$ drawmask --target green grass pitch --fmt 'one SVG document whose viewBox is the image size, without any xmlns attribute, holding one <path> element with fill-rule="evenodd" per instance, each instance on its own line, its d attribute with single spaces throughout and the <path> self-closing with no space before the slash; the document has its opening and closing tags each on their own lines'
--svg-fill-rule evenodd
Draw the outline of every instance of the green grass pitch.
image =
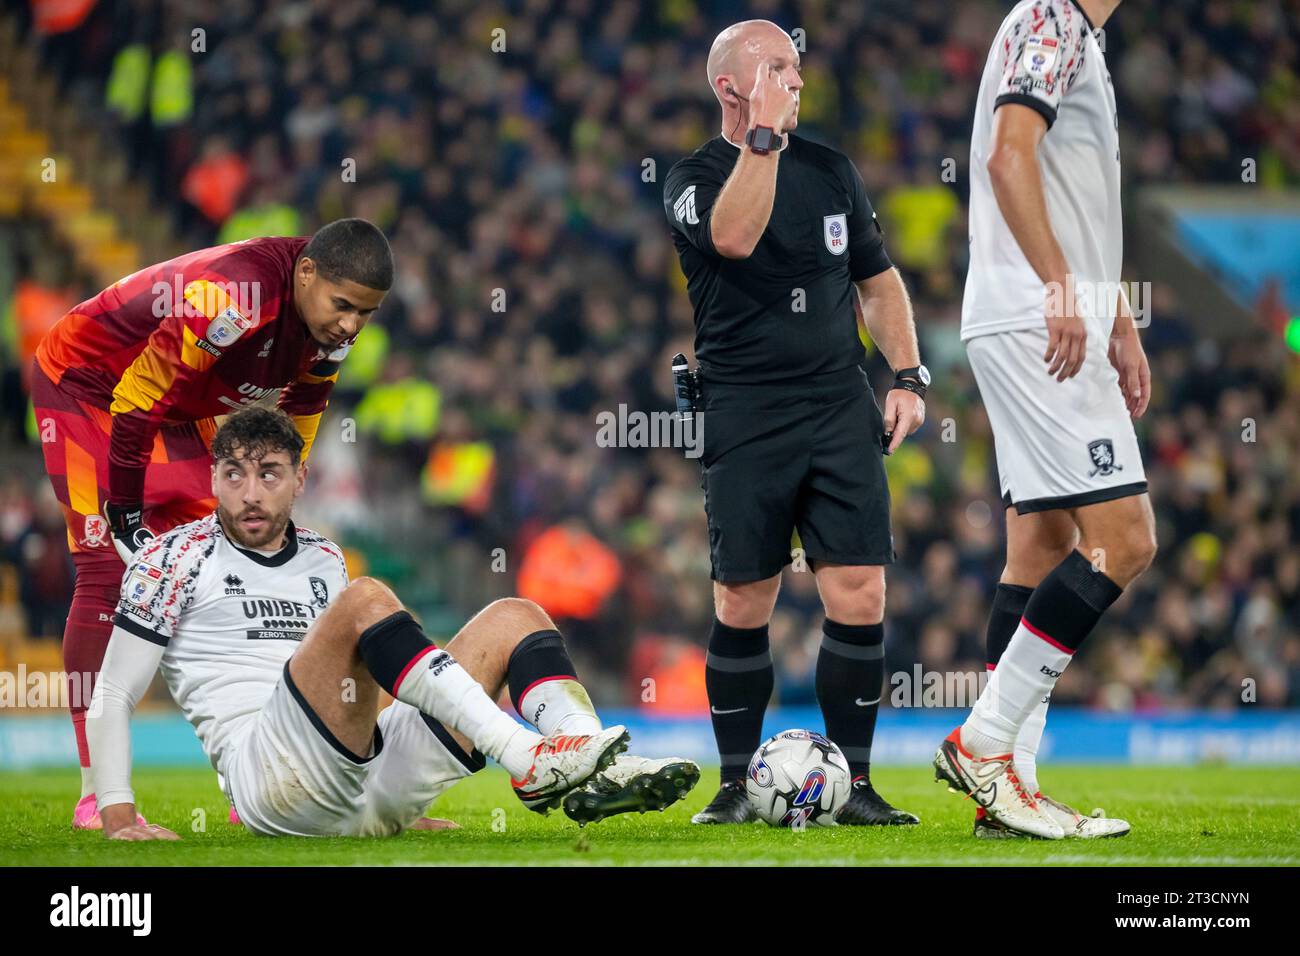
<svg viewBox="0 0 1300 956">
<path fill-rule="evenodd" d="M 1300 862 L 1300 768 L 1144 768 L 1061 766 L 1047 768 L 1042 776 L 1053 794 L 1086 812 L 1097 806 L 1133 822 L 1133 833 L 1126 838 L 1090 841 L 977 840 L 971 836 L 972 805 L 933 781 L 928 768 L 880 768 L 872 775 L 878 788 L 889 800 L 922 816 L 920 827 L 809 829 L 801 833 L 778 831 L 759 824 L 737 827 L 692 827 L 688 816 L 710 799 L 718 772 L 708 770 L 690 797 L 665 813 L 614 817 L 581 830 L 558 811 L 545 819 L 525 810 L 511 793 L 504 771 L 492 769 L 454 786 L 429 812 L 461 823 L 459 831 L 410 832 L 391 839 L 273 839 L 256 837 L 226 821 L 228 808 L 210 771 L 194 769 L 138 769 L 134 783 L 148 818 L 178 831 L 180 843 L 115 844 L 94 833 L 72 833 L 68 825 L 79 779 L 72 770 L 0 773 L 0 865 L 84 866 L 141 864 L 194 866 L 253 865 L 1003 865 L 1295 865 Z M 206 830 L 192 830 L 197 808 L 206 813 Z"/>
</svg>

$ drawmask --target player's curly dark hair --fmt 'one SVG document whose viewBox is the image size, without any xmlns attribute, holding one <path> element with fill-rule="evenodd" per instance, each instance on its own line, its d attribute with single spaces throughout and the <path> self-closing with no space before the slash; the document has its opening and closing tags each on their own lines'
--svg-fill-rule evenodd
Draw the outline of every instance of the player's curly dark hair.
<svg viewBox="0 0 1300 956">
<path fill-rule="evenodd" d="M 349 280 L 371 289 L 388 292 L 393 283 L 394 267 L 391 249 L 383 232 L 369 221 L 358 218 L 346 218 L 331 222 L 317 231 L 302 252 L 302 256 L 313 260 L 320 275 L 331 281 Z"/>
<path fill-rule="evenodd" d="M 213 440 L 211 448 L 214 460 L 218 462 L 234 458 L 237 450 L 241 451 L 244 459 L 259 460 L 276 451 L 286 451 L 294 467 L 298 466 L 304 446 L 304 441 L 291 418 L 284 412 L 278 409 L 255 406 L 235 412 L 219 428 Z"/>
</svg>

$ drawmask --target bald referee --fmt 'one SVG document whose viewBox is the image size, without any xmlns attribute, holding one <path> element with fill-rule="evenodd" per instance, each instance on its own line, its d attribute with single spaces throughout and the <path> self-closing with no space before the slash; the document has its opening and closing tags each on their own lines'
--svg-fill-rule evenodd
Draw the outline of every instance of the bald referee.
<svg viewBox="0 0 1300 956">
<path fill-rule="evenodd" d="M 844 154 L 794 136 L 801 88 L 800 57 L 790 37 L 772 22 L 756 20 L 735 24 L 718 35 L 708 56 L 708 80 L 722 108 L 721 133 L 670 169 L 663 200 L 694 309 L 703 416 L 703 482 L 716 612 L 708 647 L 706 683 L 722 768 L 722 786 L 713 801 L 692 819 L 697 823 L 745 823 L 755 818 L 743 781 L 774 685 L 767 630 L 795 530 L 816 578 L 826 614 L 815 682 L 828 736 L 846 753 L 854 779 L 851 799 L 836 818 L 840 824 L 877 825 L 919 823 L 878 796 L 869 782 L 870 753 L 883 681 L 884 566 L 894 560 L 883 456 L 923 423 L 929 374 L 920 363 L 910 304 L 901 279 L 892 266 L 860 175 Z M 881 415 L 860 365 L 859 321 L 863 323 L 897 374 Z"/>
</svg>

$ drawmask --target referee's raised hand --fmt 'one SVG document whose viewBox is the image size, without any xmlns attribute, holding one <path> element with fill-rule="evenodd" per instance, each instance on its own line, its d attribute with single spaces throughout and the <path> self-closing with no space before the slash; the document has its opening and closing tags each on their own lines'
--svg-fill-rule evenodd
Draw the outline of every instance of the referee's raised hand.
<svg viewBox="0 0 1300 956">
<path fill-rule="evenodd" d="M 889 390 L 886 395 L 883 417 L 885 434 L 891 438 L 886 449 L 886 454 L 892 455 L 907 436 L 915 432 L 924 423 L 926 411 L 925 400 L 919 395 L 906 389 L 897 387 Z"/>
<path fill-rule="evenodd" d="M 786 129 L 798 106 L 797 94 L 791 90 L 771 63 L 765 61 L 759 63 L 750 102 L 750 126 L 767 126 L 779 133 Z"/>
</svg>

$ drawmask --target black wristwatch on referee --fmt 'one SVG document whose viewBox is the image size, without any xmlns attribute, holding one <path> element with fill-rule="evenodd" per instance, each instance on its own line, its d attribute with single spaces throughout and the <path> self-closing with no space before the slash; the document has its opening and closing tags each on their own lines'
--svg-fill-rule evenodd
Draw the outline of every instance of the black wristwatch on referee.
<svg viewBox="0 0 1300 956">
<path fill-rule="evenodd" d="M 780 151 L 784 146 L 784 138 L 771 127 L 763 126 L 758 126 L 747 131 L 744 142 L 755 154 L 764 155 L 772 151 Z"/>
<path fill-rule="evenodd" d="M 913 392 L 924 400 L 927 388 L 931 382 L 931 376 L 927 366 L 919 365 L 915 367 L 900 369 L 895 374 L 895 380 L 890 389 L 903 389 Z"/>
</svg>

